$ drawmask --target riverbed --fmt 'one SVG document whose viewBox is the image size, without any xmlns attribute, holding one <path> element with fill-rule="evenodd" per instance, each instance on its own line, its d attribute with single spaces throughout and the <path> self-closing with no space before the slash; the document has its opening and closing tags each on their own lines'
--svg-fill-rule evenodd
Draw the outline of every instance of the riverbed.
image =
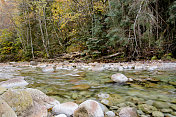
<svg viewBox="0 0 176 117">
<path fill-rule="evenodd" d="M 175 110 L 169 107 L 166 108 L 172 110 L 168 112 L 164 112 L 160 106 L 163 104 L 166 105 L 175 105 L 176 101 L 176 69 L 154 69 L 150 70 L 142 69 L 134 69 L 136 68 L 126 70 L 122 70 L 116 69 L 110 70 L 106 69 L 100 70 L 92 64 L 96 69 L 81 69 L 72 65 L 72 68 L 66 67 L 62 67 L 66 65 L 64 63 L 61 68 L 61 66 L 41 64 L 37 66 L 25 65 L 5 65 L 0 67 L 0 82 L 8 79 L 15 78 L 24 77 L 27 82 L 29 83 L 28 88 L 34 88 L 40 90 L 49 96 L 53 97 L 62 103 L 70 101 L 75 102 L 79 104 L 87 99 L 91 99 L 96 100 L 106 105 L 109 109 L 114 110 L 118 110 L 119 104 L 126 104 L 127 101 L 132 106 L 137 106 L 141 104 L 146 103 L 151 105 L 155 104 L 155 108 L 156 107 L 166 115 L 176 116 Z M 134 81 L 123 83 L 116 83 L 111 80 L 111 75 L 116 73 L 121 73 Z M 107 95 L 112 98 L 101 97 Z M 137 114 L 143 114 L 140 112 Z M 157 102 L 157 104 L 154 103 Z"/>
</svg>

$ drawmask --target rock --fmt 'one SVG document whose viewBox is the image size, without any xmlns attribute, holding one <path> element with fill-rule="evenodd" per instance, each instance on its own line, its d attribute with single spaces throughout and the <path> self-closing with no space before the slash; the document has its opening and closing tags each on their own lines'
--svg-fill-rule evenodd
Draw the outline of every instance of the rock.
<svg viewBox="0 0 176 117">
<path fill-rule="evenodd" d="M 169 84 L 176 86 L 176 82 L 169 82 Z"/>
<path fill-rule="evenodd" d="M 34 102 L 34 104 L 30 109 L 26 110 L 23 116 L 26 117 L 47 117 L 48 114 L 46 113 L 48 113 L 46 107 L 37 103 L 38 102 Z"/>
<path fill-rule="evenodd" d="M 98 93 L 98 97 L 101 99 L 105 99 L 110 97 L 109 96 L 111 95 L 107 94 L 100 93 L 99 95 Z"/>
<path fill-rule="evenodd" d="M 144 102 L 145 101 L 141 98 L 138 98 L 134 96 L 132 97 L 127 98 L 127 100 L 134 103 L 135 104 L 140 104 Z"/>
<path fill-rule="evenodd" d="M 7 88 L 3 87 L 0 86 L 0 95 L 7 91 Z"/>
<path fill-rule="evenodd" d="M 75 103 L 71 102 L 67 102 L 65 103 L 59 104 L 53 107 L 52 112 L 54 114 L 64 114 L 68 116 L 69 116 L 73 115 L 74 111 L 78 108 L 78 105 Z"/>
<path fill-rule="evenodd" d="M 174 104 L 170 106 L 172 107 L 171 108 L 176 111 L 176 105 Z"/>
<path fill-rule="evenodd" d="M 17 65 L 17 62 L 9 62 L 9 65 L 13 65 L 13 66 Z"/>
<path fill-rule="evenodd" d="M 155 108 L 164 109 L 169 108 L 171 106 L 166 102 L 158 101 L 154 101 L 156 102 L 153 102 L 153 106 L 157 107 Z"/>
<path fill-rule="evenodd" d="M 150 100 L 147 100 L 145 103 L 152 106 L 154 101 Z"/>
<path fill-rule="evenodd" d="M 126 103 L 121 103 L 116 105 L 121 108 L 123 107 L 126 107 L 127 106 Z"/>
<path fill-rule="evenodd" d="M 152 114 L 153 117 L 164 117 L 164 114 L 162 112 L 158 111 L 153 111 Z"/>
<path fill-rule="evenodd" d="M 56 67 L 52 65 L 53 66 L 49 65 L 51 66 L 47 66 L 43 68 L 42 69 L 43 72 L 52 72 L 56 71 Z"/>
<path fill-rule="evenodd" d="M 176 112 L 171 112 L 172 115 L 174 115 L 174 117 L 176 116 Z"/>
<path fill-rule="evenodd" d="M 74 117 L 104 117 L 104 115 L 103 111 L 100 106 L 99 103 L 93 100 L 88 100 L 84 102 L 79 105 L 78 109 L 76 109 L 74 113 Z"/>
<path fill-rule="evenodd" d="M 175 98 L 171 100 L 171 104 L 172 103 L 176 104 L 176 98 Z"/>
<path fill-rule="evenodd" d="M 110 110 L 104 105 L 100 103 L 99 104 L 102 109 L 104 113 Z"/>
<path fill-rule="evenodd" d="M 138 115 L 144 115 L 143 111 L 141 110 L 137 110 Z"/>
<path fill-rule="evenodd" d="M 125 101 L 125 99 L 121 96 L 117 94 L 112 94 L 110 95 L 109 96 L 109 97 L 101 100 L 101 103 L 106 105 L 109 106 L 116 106 L 116 105 Z"/>
<path fill-rule="evenodd" d="M 146 115 L 145 115 L 141 115 L 141 117 L 151 117 Z"/>
<path fill-rule="evenodd" d="M 171 113 L 172 111 L 172 109 L 161 109 L 162 112 L 167 113 Z"/>
<path fill-rule="evenodd" d="M 124 75 L 120 73 L 115 73 L 117 74 L 113 74 L 111 77 L 111 79 L 115 82 L 119 83 L 123 83 L 128 81 L 128 78 Z"/>
<path fill-rule="evenodd" d="M 0 98 L 0 117 L 17 117 L 17 116 L 14 111 L 5 101 Z"/>
<path fill-rule="evenodd" d="M 112 111 L 108 111 L 105 113 L 106 117 L 115 117 L 115 113 Z"/>
<path fill-rule="evenodd" d="M 138 105 L 138 109 L 143 111 L 144 112 L 148 114 L 152 113 L 153 111 L 157 111 L 157 108 L 153 106 L 146 104 L 140 104 L 142 105 Z"/>
<path fill-rule="evenodd" d="M 119 113 L 119 117 L 138 117 L 137 112 L 137 110 L 133 108 L 129 107 L 125 107 L 121 109 Z"/>
<path fill-rule="evenodd" d="M 12 89 L 14 90 L 9 90 L 2 95 L 1 96 L 2 99 L 6 101 L 11 108 L 16 112 L 17 116 L 22 115 L 24 112 L 25 111 L 29 109 L 29 108 L 33 106 L 33 102 L 32 97 L 29 93 L 23 90 L 16 90 Z"/>
<path fill-rule="evenodd" d="M 31 94 L 33 100 L 41 105 L 43 105 L 48 109 L 53 107 L 58 104 L 60 104 L 60 102 L 56 100 L 55 99 L 48 96 L 41 91 L 37 89 L 28 88 L 24 90 L 26 91 L 30 94 Z"/>
<path fill-rule="evenodd" d="M 29 84 L 30 83 L 28 83 L 22 78 L 13 78 L 15 79 L 11 79 L 6 81 L 0 82 L 0 85 L 1 87 L 10 88 L 23 87 Z"/>
<path fill-rule="evenodd" d="M 71 89 L 76 90 L 86 90 L 90 88 L 91 86 L 87 84 L 83 84 L 79 85 L 76 85 L 72 87 L 71 88 Z"/>
<path fill-rule="evenodd" d="M 30 61 L 30 65 L 35 66 L 37 66 L 39 64 L 35 61 Z"/>
<path fill-rule="evenodd" d="M 136 107 L 136 105 L 134 103 L 130 102 L 125 102 L 126 105 L 130 107 Z"/>
<path fill-rule="evenodd" d="M 64 114 L 60 114 L 56 116 L 54 117 L 68 117 Z"/>
</svg>

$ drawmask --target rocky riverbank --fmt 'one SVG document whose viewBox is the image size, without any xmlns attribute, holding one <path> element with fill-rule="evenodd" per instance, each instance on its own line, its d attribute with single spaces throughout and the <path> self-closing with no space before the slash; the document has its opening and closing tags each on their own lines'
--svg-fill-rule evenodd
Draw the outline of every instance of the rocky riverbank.
<svg viewBox="0 0 176 117">
<path fill-rule="evenodd" d="M 154 72 L 158 70 L 176 70 L 176 63 L 160 63 L 162 62 L 144 63 L 146 64 L 140 62 L 132 63 L 91 63 L 87 64 L 83 63 L 70 63 L 66 62 L 60 63 L 40 63 L 34 62 L 26 63 L 22 63 L 10 62 L 12 63 L 2 64 L 1 62 L 1 66 L 5 68 L 9 68 L 9 72 L 13 72 L 13 67 L 18 70 L 23 69 L 23 67 L 28 67 L 36 69 L 40 69 L 44 73 L 53 73 L 60 69 L 73 70 L 77 70 L 77 69 L 89 71 L 100 71 L 112 70 L 118 73 L 112 75 L 110 83 L 113 81 L 114 82 L 122 83 L 129 86 L 134 87 L 141 90 L 137 92 L 135 90 L 127 92 L 130 95 L 126 96 L 120 95 L 117 93 L 113 94 L 103 93 L 98 93 L 96 99 L 92 99 L 89 95 L 87 99 L 80 101 L 73 100 L 79 97 L 79 96 L 72 94 L 73 101 L 70 101 L 61 103 L 61 101 L 52 97 L 48 96 L 40 90 L 32 88 L 27 88 L 28 85 L 31 85 L 22 77 L 16 76 L 15 78 L 11 77 L 8 77 L 7 80 L 0 82 L 0 116 L 11 117 L 73 117 L 135 117 L 172 117 L 176 116 L 176 98 L 167 97 L 167 94 L 163 95 L 150 95 L 150 101 L 147 97 L 147 93 L 143 91 L 142 84 L 149 88 L 154 87 L 158 88 L 159 86 L 158 82 L 163 83 L 156 79 L 151 78 L 143 79 L 135 79 L 129 78 L 122 74 L 117 71 L 136 70 L 145 70 Z M 163 89 L 168 88 L 172 89 L 170 93 L 174 94 L 175 86 L 176 86 L 175 82 L 167 82 L 172 85 L 163 85 Z M 71 88 L 82 90 L 88 89 L 92 86 L 86 85 L 77 85 Z M 1 68 L 0 71 L 4 71 Z"/>
<path fill-rule="evenodd" d="M 10 65 L 15 66 L 26 66 L 39 67 L 44 69 L 42 70 L 47 72 L 60 69 L 79 69 L 84 70 L 101 71 L 106 70 L 117 71 L 134 70 L 147 70 L 151 71 L 156 70 L 176 70 L 176 62 L 171 62 L 155 61 L 151 61 L 143 62 L 145 61 L 139 62 L 133 62 L 115 63 L 96 63 L 98 62 L 90 63 L 70 63 L 67 61 L 62 62 L 58 63 L 47 63 L 31 61 L 32 62 L 14 62 L 4 63 L 0 63 L 1 66 L 6 66 Z"/>
<path fill-rule="evenodd" d="M 176 100 L 174 99 L 170 102 L 164 102 L 163 100 L 153 101 L 152 100 L 144 101 L 144 99 L 135 97 L 124 98 L 117 94 L 104 94 L 102 93 L 97 95 L 100 101 L 100 102 L 93 100 L 86 100 L 80 104 L 77 104 L 73 102 L 68 102 L 62 103 L 60 104 L 59 100 L 57 100 L 44 94 L 44 93 L 37 89 L 29 88 L 25 88 L 24 86 L 28 85 L 26 81 L 23 79 L 9 79 L 11 80 L 4 81 L 0 83 L 0 116 L 3 117 L 59 117 L 113 117 L 139 117 L 137 116 L 144 117 L 171 117 L 176 116 Z"/>
</svg>

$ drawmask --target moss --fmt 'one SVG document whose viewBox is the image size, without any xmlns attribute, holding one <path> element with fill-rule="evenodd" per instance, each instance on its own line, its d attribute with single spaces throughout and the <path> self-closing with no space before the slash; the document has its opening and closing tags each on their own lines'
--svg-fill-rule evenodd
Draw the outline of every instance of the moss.
<svg viewBox="0 0 176 117">
<path fill-rule="evenodd" d="M 157 60 L 157 58 L 158 57 L 154 56 L 150 59 L 153 60 Z"/>
<path fill-rule="evenodd" d="M 12 109 L 18 114 L 16 115 L 21 115 L 24 111 L 28 110 L 33 104 L 33 101 L 31 95 L 27 92 L 23 90 L 10 90 L 8 91 L 1 96 L 3 100 L 5 100 Z"/>
</svg>

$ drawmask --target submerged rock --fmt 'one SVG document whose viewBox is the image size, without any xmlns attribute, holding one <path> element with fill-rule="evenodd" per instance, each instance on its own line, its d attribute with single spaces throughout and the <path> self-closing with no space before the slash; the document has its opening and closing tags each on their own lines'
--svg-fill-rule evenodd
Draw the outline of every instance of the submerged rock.
<svg viewBox="0 0 176 117">
<path fill-rule="evenodd" d="M 60 102 L 51 97 L 48 96 L 41 91 L 37 89 L 28 88 L 24 90 L 29 93 L 30 94 L 31 94 L 33 100 L 41 105 L 43 105 L 48 109 L 53 107 L 58 104 L 60 104 Z"/>
<path fill-rule="evenodd" d="M 10 88 L 23 87 L 29 84 L 30 83 L 28 83 L 22 78 L 13 78 L 15 79 L 11 79 L 6 81 L 0 82 L 0 85 L 1 87 Z"/>
<path fill-rule="evenodd" d="M 0 98 L 0 117 L 17 117 L 17 116 L 14 111 L 5 101 Z"/>
<path fill-rule="evenodd" d="M 119 117 L 138 117 L 137 112 L 137 110 L 133 108 L 129 107 L 125 107 L 121 109 L 119 113 Z"/>
<path fill-rule="evenodd" d="M 176 105 L 174 104 L 170 106 L 172 107 L 171 108 L 176 111 Z"/>
<path fill-rule="evenodd" d="M 174 110 L 170 109 L 161 109 L 162 112 L 166 113 L 170 113 Z"/>
<path fill-rule="evenodd" d="M 152 113 L 153 111 L 157 111 L 157 108 L 153 106 L 146 104 L 140 104 L 142 105 L 138 105 L 138 109 L 143 111 L 144 112 L 148 114 Z"/>
<path fill-rule="evenodd" d="M 116 105 L 125 101 L 125 99 L 121 96 L 117 94 L 112 94 L 107 97 L 109 98 L 105 98 L 101 100 L 101 104 L 102 103 L 108 106 L 116 106 Z"/>
<path fill-rule="evenodd" d="M 98 102 L 97 102 L 93 100 L 88 100 L 84 102 L 79 105 L 78 109 L 76 109 L 74 113 L 74 117 L 104 117 L 104 115 L 103 111 Z"/>
<path fill-rule="evenodd" d="M 113 74 L 111 77 L 111 79 L 115 82 L 119 83 L 123 83 L 128 81 L 128 78 L 124 75 L 120 73 L 115 73 L 117 74 Z"/>
<path fill-rule="evenodd" d="M 166 102 L 159 101 L 155 101 L 154 103 L 153 101 L 153 106 L 157 107 L 155 108 L 164 109 L 168 109 L 170 106 L 170 104 Z"/>
<path fill-rule="evenodd" d="M 155 117 L 164 117 L 164 114 L 162 112 L 158 111 L 154 111 L 153 113 L 152 111 L 152 116 Z"/>
<path fill-rule="evenodd" d="M 82 84 L 80 85 L 76 85 L 71 88 L 71 89 L 76 90 L 86 90 L 90 88 L 91 86 L 87 84 Z"/>
<path fill-rule="evenodd" d="M 74 111 L 78 108 L 78 105 L 75 103 L 71 102 L 67 102 L 65 103 L 59 104 L 53 107 L 52 112 L 52 113 L 57 114 L 64 114 L 68 116 L 69 116 L 73 115 Z"/>
<path fill-rule="evenodd" d="M 9 90 L 2 95 L 1 96 L 2 99 L 6 101 L 11 108 L 15 111 L 18 116 L 23 115 L 25 111 L 29 109 L 29 108 L 33 106 L 33 102 L 32 97 L 29 93 L 23 90 L 19 90 L 19 89 L 17 90 Z"/>
</svg>

